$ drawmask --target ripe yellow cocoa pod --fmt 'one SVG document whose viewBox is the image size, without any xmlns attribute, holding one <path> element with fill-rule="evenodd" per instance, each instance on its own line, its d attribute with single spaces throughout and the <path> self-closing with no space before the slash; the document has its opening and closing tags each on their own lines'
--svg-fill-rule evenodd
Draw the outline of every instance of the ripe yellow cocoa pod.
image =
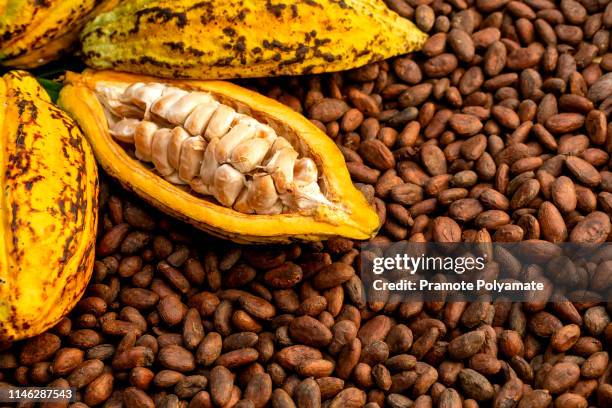
<svg viewBox="0 0 612 408">
<path fill-rule="evenodd" d="M 3 164 L 0 183 L 3 194 L 0 200 L 2 221 L 0 225 L 0 341 L 12 341 L 40 334 L 55 324 L 72 309 L 83 293 L 92 273 L 97 219 L 97 201 L 98 183 L 96 163 L 91 148 L 72 119 L 51 102 L 46 92 L 31 75 L 22 71 L 11 71 L 0 78 L 0 160 Z"/>
<path fill-rule="evenodd" d="M 228 82 L 216 81 L 171 80 L 107 71 L 88 71 L 82 74 L 68 73 L 58 102 L 78 123 L 91 144 L 97 159 L 106 172 L 154 206 L 211 234 L 241 243 L 282 243 L 297 240 L 319 240 L 334 236 L 342 236 L 355 239 L 368 239 L 376 233 L 380 222 L 376 213 L 352 182 L 342 155 L 333 140 L 300 114 L 278 102 Z"/>
<path fill-rule="evenodd" d="M 272 1 L 254 0 L 127 0 L 109 12 L 102 14 L 86 25 L 81 35 L 83 54 L 88 65 L 97 69 L 109 69 L 172 78 L 217 79 L 309 74 L 346 70 L 379 60 L 420 49 L 427 37 L 413 23 L 390 10 L 382 0 L 276 0 Z"/>
<path fill-rule="evenodd" d="M 109 10 L 118 4 L 119 0 L 46 0 L 42 1 L 26 0 L 0 0 L 0 64 L 17 68 L 33 68 L 44 64 L 59 57 L 72 49 L 78 38 L 79 33 L 85 23 L 98 13 Z"/>
</svg>

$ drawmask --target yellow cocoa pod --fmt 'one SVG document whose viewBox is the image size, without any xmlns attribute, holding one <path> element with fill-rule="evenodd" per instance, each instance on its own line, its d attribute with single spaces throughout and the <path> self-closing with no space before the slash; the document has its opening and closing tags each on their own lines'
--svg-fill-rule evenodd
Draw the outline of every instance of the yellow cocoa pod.
<svg viewBox="0 0 612 408">
<path fill-rule="evenodd" d="M 390 10 L 382 0 L 277 0 L 273 1 L 253 0 L 127 0 L 109 12 L 100 15 L 86 26 L 81 35 L 84 57 L 89 66 L 99 69 L 109 69 L 172 78 L 217 79 L 309 74 L 345 70 L 358 67 L 371 62 L 420 49 L 427 37 L 413 23 Z"/>
<path fill-rule="evenodd" d="M 304 117 L 283 104 L 228 82 L 216 81 L 171 80 L 107 71 L 88 71 L 82 74 L 68 73 L 58 103 L 77 121 L 91 145 L 98 161 L 109 174 L 154 206 L 211 234 L 241 243 L 267 243 L 325 239 L 333 235 L 366 240 L 373 236 L 379 227 L 379 217 L 363 196 L 353 185 L 341 152 L 330 138 Z"/>
<path fill-rule="evenodd" d="M 44 64 L 71 50 L 78 39 L 79 32 L 87 21 L 98 13 L 109 10 L 118 4 L 119 0 L 10 0 L 0 0 L 0 64 L 7 66 L 19 68 L 33 68 Z"/>
<path fill-rule="evenodd" d="M 83 293 L 92 273 L 97 219 L 97 201 L 98 183 L 96 163 L 91 148 L 72 119 L 51 102 L 46 92 L 31 75 L 22 71 L 11 71 L 0 78 L 0 161 L 3 165 L 0 182 L 3 194 L 0 200 L 2 219 L 0 226 L 0 341 L 12 341 L 40 334 L 55 324 L 72 309 Z"/>
</svg>

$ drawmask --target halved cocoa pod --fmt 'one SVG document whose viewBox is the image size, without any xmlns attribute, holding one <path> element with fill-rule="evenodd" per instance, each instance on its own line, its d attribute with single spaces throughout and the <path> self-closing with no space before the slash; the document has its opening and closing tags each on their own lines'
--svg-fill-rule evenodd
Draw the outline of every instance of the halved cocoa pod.
<svg viewBox="0 0 612 408">
<path fill-rule="evenodd" d="M 89 140 L 102 167 L 126 187 L 160 209 L 214 235 L 245 243 L 287 242 L 293 240 L 318 240 L 337 235 L 357 239 L 369 239 L 379 227 L 378 217 L 365 198 L 352 184 L 343 156 L 331 139 L 302 116 L 276 101 L 227 82 L 167 80 L 105 71 L 87 71 L 82 74 L 68 73 L 67 83 L 60 95 L 59 104 L 75 118 Z"/>
</svg>

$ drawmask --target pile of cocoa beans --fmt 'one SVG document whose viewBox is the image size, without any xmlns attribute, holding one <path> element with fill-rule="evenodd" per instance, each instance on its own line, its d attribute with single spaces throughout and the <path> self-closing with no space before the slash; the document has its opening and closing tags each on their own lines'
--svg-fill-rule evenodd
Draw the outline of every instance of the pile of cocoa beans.
<svg viewBox="0 0 612 408">
<path fill-rule="evenodd" d="M 339 238 L 320 243 L 268 247 L 238 246 L 209 237 L 148 208 L 108 179 L 102 183 L 100 224 L 94 278 L 75 310 L 45 335 L 0 348 L 0 385 L 71 386 L 79 391 L 72 407 L 273 408 L 477 408 L 579 408 L 612 406 L 612 369 L 608 352 L 612 343 L 612 326 L 608 302 L 384 302 L 367 302 L 359 275 L 361 243 Z M 346 73 L 245 82 L 304 114 L 332 138 L 343 152 L 353 180 L 378 211 L 383 226 L 374 241 L 453 242 L 470 241 L 514 242 L 531 239 L 559 242 L 599 243 L 611 240 L 612 176 L 609 163 L 612 150 L 612 54 L 611 50 L 612 4 L 609 0 L 448 0 L 386 0 L 388 6 L 431 35 L 422 52 L 376 63 Z"/>
</svg>

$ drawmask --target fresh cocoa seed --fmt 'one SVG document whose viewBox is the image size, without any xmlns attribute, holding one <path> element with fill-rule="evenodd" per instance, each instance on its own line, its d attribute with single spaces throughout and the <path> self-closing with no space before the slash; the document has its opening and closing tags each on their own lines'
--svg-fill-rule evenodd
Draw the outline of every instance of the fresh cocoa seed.
<svg viewBox="0 0 612 408">
<path fill-rule="evenodd" d="M 127 408 L 133 408 L 137 407 L 150 408 L 154 407 L 155 405 L 154 401 L 142 390 L 138 389 L 134 387 L 130 387 L 125 389 L 123 393 L 123 405 Z"/>
<path fill-rule="evenodd" d="M 274 306 L 264 299 L 258 296 L 248 294 L 248 295 L 239 297 L 238 301 L 241 307 L 248 313 L 253 316 L 257 318 L 264 319 L 271 319 L 275 314 L 275 310 Z"/>
<path fill-rule="evenodd" d="M 161 388 L 167 388 L 171 387 L 175 385 L 184 378 L 184 375 L 176 371 L 170 370 L 161 370 L 154 376 L 153 383 L 157 386 Z"/>
<path fill-rule="evenodd" d="M 71 373 L 75 369 L 83 362 L 85 353 L 82 350 L 74 348 L 62 348 L 56 352 L 55 359 L 54 357 L 53 363 L 50 368 L 53 373 L 60 376 L 64 376 Z"/>
<path fill-rule="evenodd" d="M 128 233 L 130 229 L 130 225 L 126 223 L 122 223 L 115 226 L 107 232 L 105 234 L 98 244 L 97 247 L 97 251 L 100 256 L 105 256 L 111 254 L 117 250 Z"/>
<path fill-rule="evenodd" d="M 114 378 L 111 373 L 104 373 L 87 385 L 84 395 L 84 401 L 87 405 L 92 406 L 100 404 L 108 399 L 111 395 L 113 390 Z"/>
<path fill-rule="evenodd" d="M 183 318 L 187 311 L 186 307 L 181 301 L 179 297 L 174 295 L 169 295 L 160 299 L 157 305 L 157 309 L 161 318 L 164 322 L 170 326 L 175 325 L 181 322 Z"/>
<path fill-rule="evenodd" d="M 517 129 L 520 124 L 520 119 L 518 116 L 518 114 L 511 109 L 500 105 L 496 105 L 491 109 L 491 113 L 496 120 L 503 126 L 510 129 Z"/>
<path fill-rule="evenodd" d="M 559 210 L 566 213 L 575 210 L 577 203 L 577 198 L 574 184 L 570 178 L 563 176 L 561 176 L 554 181 L 551 187 L 551 194 L 553 201 Z"/>
<path fill-rule="evenodd" d="M 551 345 L 556 351 L 563 352 L 569 350 L 573 346 L 580 336 L 580 326 L 573 324 L 563 327 L 554 333 L 551 339 Z"/>
<path fill-rule="evenodd" d="M 598 185 L 601 181 L 601 176 L 593 166 L 584 160 L 577 157 L 571 156 L 566 159 L 565 163 L 567 167 L 574 176 L 581 182 L 589 186 L 593 187 Z"/>
<path fill-rule="evenodd" d="M 152 230 L 156 227 L 156 223 L 151 215 L 141 208 L 127 201 L 123 207 L 123 217 L 127 223 L 131 225 L 132 227 L 148 231 Z"/>
<path fill-rule="evenodd" d="M 152 291 L 146 289 L 138 288 L 126 288 L 121 291 L 120 295 L 121 299 L 126 305 L 131 306 L 139 310 L 143 309 L 147 309 L 152 307 L 158 303 L 159 299 L 159 295 Z"/>
<path fill-rule="evenodd" d="M 103 373 L 104 367 L 104 363 L 99 360 L 91 359 L 93 360 L 88 360 L 82 363 L 73 370 L 67 378 L 67 380 L 71 387 L 79 389 L 84 387 L 90 383 L 100 375 Z"/>
<path fill-rule="evenodd" d="M 125 350 L 117 350 L 112 361 L 112 366 L 117 369 L 124 370 L 142 366 L 150 366 L 154 360 L 154 354 L 150 348 L 143 346 L 136 346 L 132 347 L 126 346 Z"/>
<path fill-rule="evenodd" d="M 293 319 L 289 327 L 291 337 L 298 342 L 311 346 L 320 347 L 328 345 L 331 341 L 333 337 L 331 331 L 328 329 L 321 323 L 315 319 L 309 316 L 303 316 Z"/>
<path fill-rule="evenodd" d="M 360 144 L 359 151 L 365 162 L 371 166 L 379 170 L 386 170 L 395 167 L 395 160 L 391 151 L 380 140 L 375 139 L 373 140 L 368 140 Z"/>
<path fill-rule="evenodd" d="M 439 217 L 434 220 L 433 231 L 433 237 L 434 241 L 439 242 L 459 242 L 461 238 L 461 229 L 457 223 L 450 218 L 446 217 Z"/>
<path fill-rule="evenodd" d="M 547 374 L 543 382 L 542 387 L 553 394 L 557 394 L 569 389 L 577 382 L 580 375 L 580 369 L 575 363 L 565 363 L 561 362 L 554 365 Z"/>
<path fill-rule="evenodd" d="M 541 231 L 544 238 L 552 242 L 564 242 L 567 238 L 567 228 L 564 220 L 561 214 L 553 204 L 549 202 L 545 202 L 540 205 L 538 212 L 538 220 Z"/>
<path fill-rule="evenodd" d="M 331 375 L 334 370 L 335 366 L 333 362 L 323 359 L 314 359 L 312 360 L 306 360 L 296 367 L 296 372 L 304 377 L 312 377 L 316 378 L 327 377 Z"/>
<path fill-rule="evenodd" d="M 458 63 L 457 57 L 453 54 L 445 53 L 434 57 L 426 61 L 423 66 L 423 70 L 427 76 L 433 78 L 437 78 L 445 76 L 449 74 L 457 67 Z"/>
<path fill-rule="evenodd" d="M 485 376 L 472 369 L 467 368 L 459 371 L 458 378 L 463 391 L 467 397 L 472 398 L 478 401 L 487 401 L 494 397 L 495 392 L 493 387 Z"/>
<path fill-rule="evenodd" d="M 574 113 L 560 113 L 562 114 L 553 115 L 547 119 L 545 125 L 547 129 L 553 133 L 567 133 L 578 129 L 584 125 L 585 119 L 583 115 Z"/>
<path fill-rule="evenodd" d="M 184 318 L 183 325 L 183 338 L 186 348 L 192 350 L 196 348 L 204 338 L 204 328 L 201 319 L 200 314 L 197 309 L 191 307 L 187 312 Z"/>
<path fill-rule="evenodd" d="M 416 25 L 422 30 L 426 32 L 429 32 L 433 26 L 435 21 L 435 15 L 433 9 L 427 5 L 423 4 L 417 6 L 414 15 Z"/>
<path fill-rule="evenodd" d="M 340 408 L 344 407 L 351 408 L 355 408 L 364 406 L 366 402 L 366 396 L 365 392 L 355 387 L 346 388 L 336 395 L 332 400 L 330 404 L 330 408 Z"/>
<path fill-rule="evenodd" d="M 466 62 L 470 62 L 474 58 L 475 52 L 475 46 L 471 36 L 465 31 L 460 29 L 454 29 L 449 32 L 447 39 L 448 43 L 459 59 Z"/>
<path fill-rule="evenodd" d="M 243 397 L 252 402 L 255 408 L 264 408 L 272 396 L 272 382 L 270 376 L 264 373 L 260 373 L 254 375 L 248 383 L 245 390 Z"/>
<path fill-rule="evenodd" d="M 585 217 L 582 221 L 578 222 L 571 232 L 569 238 L 570 242 L 583 243 L 600 243 L 604 241 L 610 233 L 611 227 L 609 216 L 601 212 L 593 212 Z"/>
<path fill-rule="evenodd" d="M 256 349 L 252 348 L 243 348 L 238 350 L 230 351 L 220 355 L 215 362 L 217 364 L 222 365 L 228 368 L 234 368 L 239 367 L 250 364 L 257 360 L 259 355 Z"/>
<path fill-rule="evenodd" d="M 349 265 L 339 262 L 337 263 L 333 263 L 323 268 L 313 279 L 313 285 L 318 289 L 328 289 L 346 282 L 355 275 L 354 269 Z"/>
<path fill-rule="evenodd" d="M 552 397 L 547 390 L 533 390 L 526 393 L 521 399 L 518 406 L 524 408 L 529 406 L 538 407 L 546 407 L 550 405 L 552 401 Z"/>
<path fill-rule="evenodd" d="M 454 114 L 449 121 L 449 125 L 458 133 L 462 135 L 473 135 L 477 133 L 482 129 L 483 125 L 478 118 L 472 115 L 460 114 Z"/>
<path fill-rule="evenodd" d="M 162 365 L 169 369 L 181 372 L 187 372 L 193 370 L 195 367 L 195 360 L 193 356 L 189 351 L 178 345 L 168 345 L 160 350 L 157 357 Z"/>
<path fill-rule="evenodd" d="M 234 385 L 234 381 L 232 373 L 228 369 L 220 365 L 213 368 L 210 373 L 210 394 L 212 402 L 219 406 L 224 406 L 230 402 L 232 390 Z"/>
<path fill-rule="evenodd" d="M 447 38 L 446 33 L 440 32 L 430 36 L 423 46 L 422 52 L 429 57 L 440 55 L 444 50 L 446 46 Z M 404 63 L 403 61 L 408 60 L 411 63 L 416 65 L 413 61 L 406 59 L 397 59 L 394 65 L 396 73 L 402 80 L 408 83 L 415 83 L 420 81 L 410 81 L 406 74 L 402 75 L 401 73 Z M 412 69 L 407 69 L 404 71 L 408 72 L 412 71 Z M 409 64 L 405 64 L 408 68 L 412 68 Z M 400 65 L 400 72 L 398 72 L 398 64 Z M 402 61 L 399 64 L 398 61 Z"/>
<path fill-rule="evenodd" d="M 486 74 L 490 76 L 494 76 L 499 74 L 503 69 L 506 64 L 507 60 L 507 52 L 506 48 L 503 43 L 499 41 L 494 41 L 488 48 L 484 56 L 483 61 L 483 67 Z"/>
<path fill-rule="evenodd" d="M 155 376 L 155 373 L 149 369 L 144 367 L 136 367 L 130 371 L 130 375 L 129 379 L 131 384 L 137 388 L 145 390 L 149 387 Z"/>
<path fill-rule="evenodd" d="M 295 403 L 291 397 L 286 391 L 281 388 L 276 388 L 273 393 L 271 402 L 273 406 L 279 406 L 292 408 L 296 407 Z"/>
<path fill-rule="evenodd" d="M 472 331 L 453 339 L 448 346 L 448 351 L 451 357 L 461 360 L 462 359 L 467 359 L 478 352 L 484 343 L 485 339 L 485 334 L 481 331 Z"/>
<path fill-rule="evenodd" d="M 312 119 L 321 121 L 325 123 L 333 121 L 339 119 L 343 115 L 349 110 L 349 106 L 345 102 L 341 100 L 330 98 L 325 98 L 320 101 L 312 106 L 309 111 L 309 115 Z"/>
<path fill-rule="evenodd" d="M 21 351 L 19 359 L 21 364 L 29 366 L 48 359 L 61 347 L 61 341 L 59 337 L 50 333 L 45 333 L 28 340 L 25 344 Z"/>
<path fill-rule="evenodd" d="M 320 408 L 321 404 L 321 394 L 318 385 L 314 379 L 307 379 L 300 382 L 295 388 L 295 393 L 294 398 L 295 403 L 298 408 Z"/>
</svg>

